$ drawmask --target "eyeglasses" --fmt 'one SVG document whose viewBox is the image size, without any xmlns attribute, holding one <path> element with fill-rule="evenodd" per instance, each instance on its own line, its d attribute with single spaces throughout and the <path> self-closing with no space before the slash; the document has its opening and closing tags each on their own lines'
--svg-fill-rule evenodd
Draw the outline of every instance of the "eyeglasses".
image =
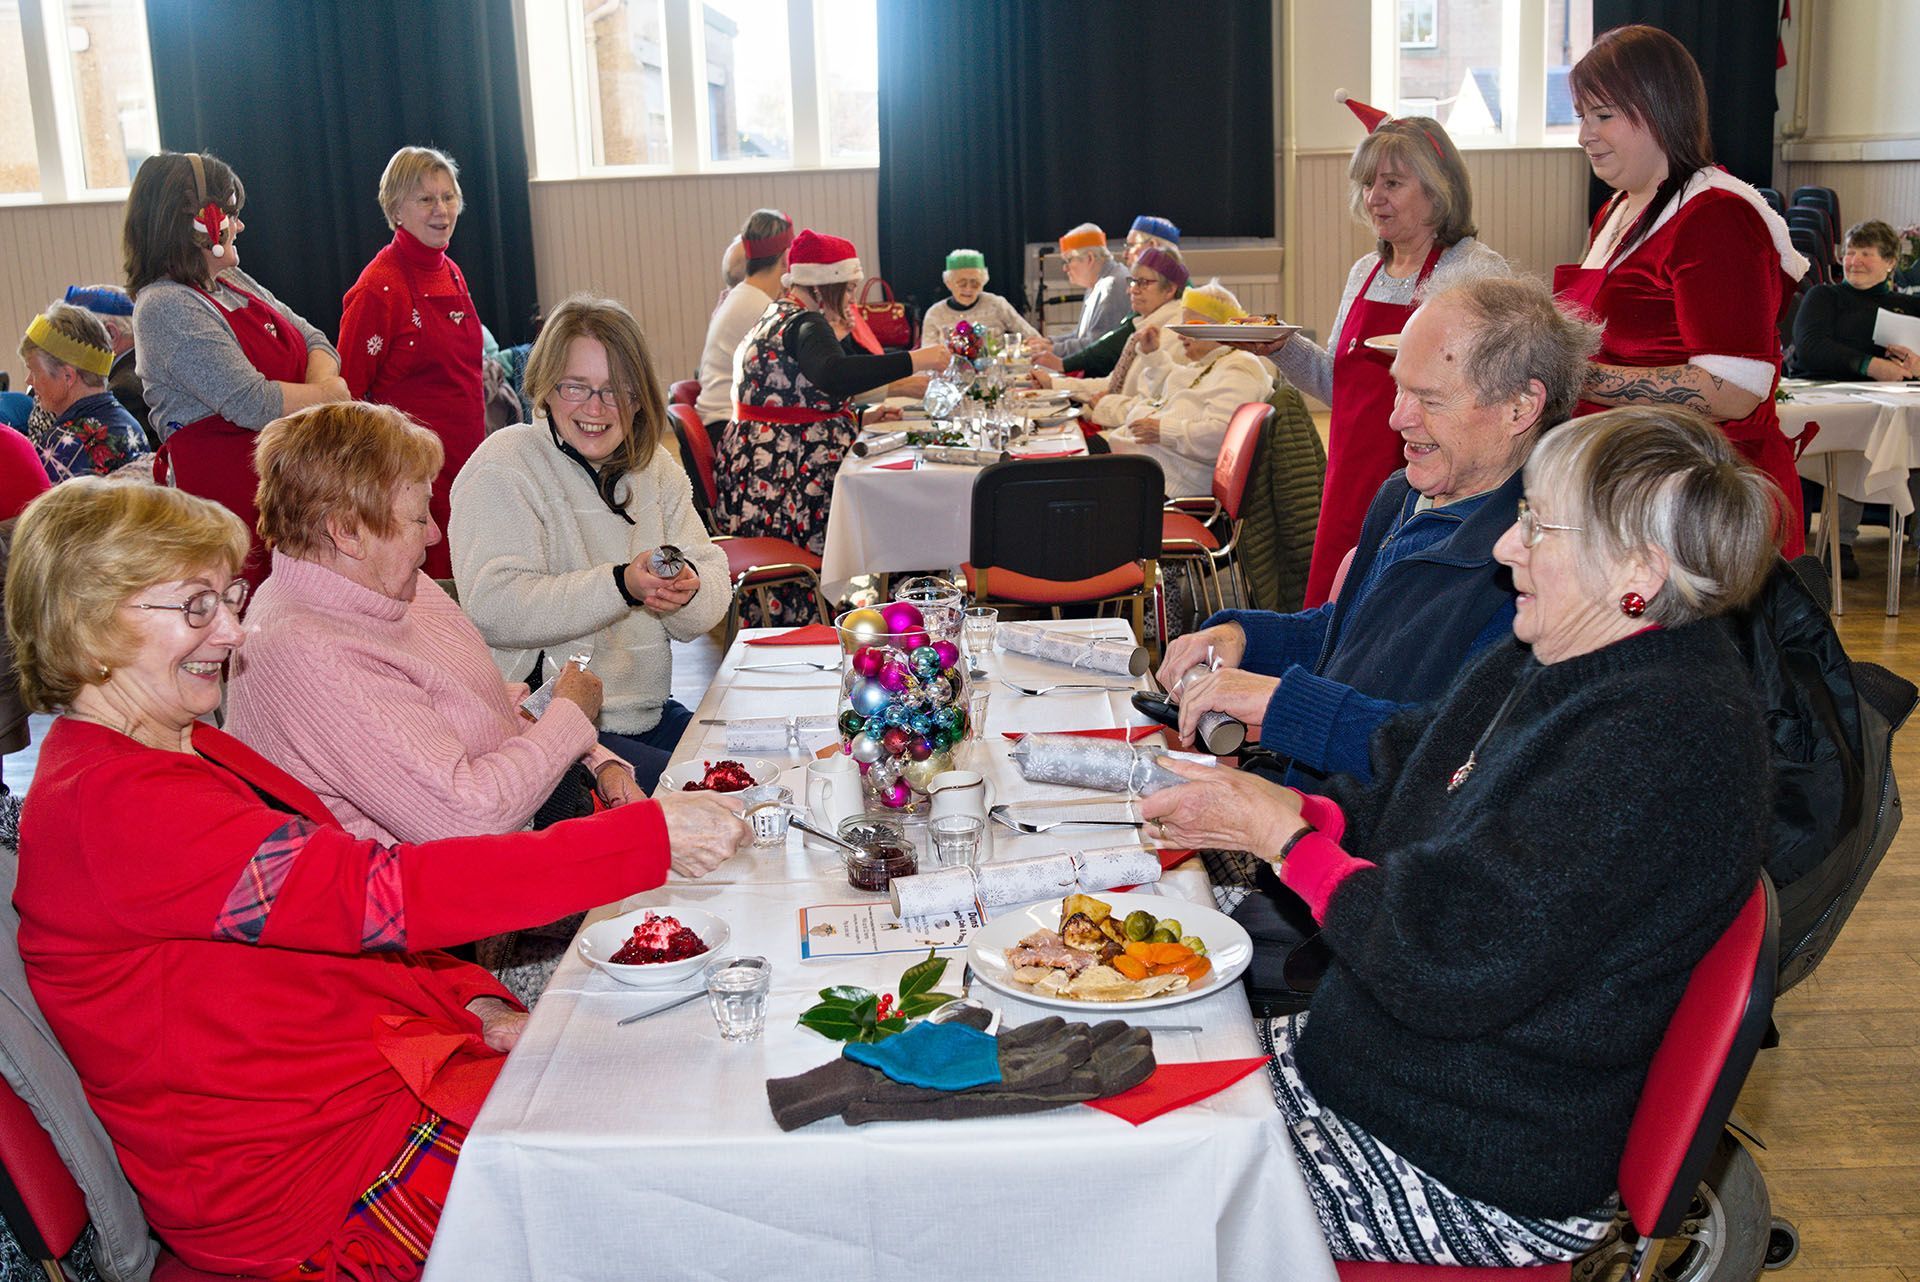
<svg viewBox="0 0 1920 1282">
<path fill-rule="evenodd" d="M 207 589 L 195 593 L 183 603 L 176 605 L 136 603 L 136 608 L 144 610 L 163 610 L 180 612 L 191 627 L 202 629 L 209 627 L 220 605 L 224 603 L 232 612 L 237 620 L 242 617 L 250 592 L 250 584 L 242 579 L 236 579 L 222 591 Z"/>
<path fill-rule="evenodd" d="M 1531 510 L 1527 500 L 1522 497 L 1518 502 L 1517 523 L 1520 529 L 1523 546 L 1529 549 L 1536 547 L 1543 539 L 1547 531 L 1583 532 L 1584 527 L 1544 522 Z"/>
<path fill-rule="evenodd" d="M 1129 288 L 1146 288 L 1166 283 L 1160 278 L 1145 278 L 1137 276 L 1129 276 L 1126 283 Z"/>
<path fill-rule="evenodd" d="M 555 385 L 554 392 L 564 402 L 571 404 L 583 404 L 597 397 L 604 406 L 617 412 L 622 401 L 632 401 L 632 394 L 628 389 L 611 387 L 593 388 L 583 383 L 563 380 Z"/>
</svg>

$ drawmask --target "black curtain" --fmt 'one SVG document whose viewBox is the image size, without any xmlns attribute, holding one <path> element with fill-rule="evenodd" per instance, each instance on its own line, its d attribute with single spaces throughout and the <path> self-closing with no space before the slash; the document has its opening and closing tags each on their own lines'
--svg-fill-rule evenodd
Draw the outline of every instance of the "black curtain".
<svg viewBox="0 0 1920 1282">
<path fill-rule="evenodd" d="M 1727 0 L 1707 5 L 1694 0 L 1593 0 L 1593 29 L 1596 35 L 1618 26 L 1641 22 L 1669 32 L 1686 47 L 1698 63 L 1705 83 L 1715 161 L 1734 175 L 1758 187 L 1773 184 L 1773 133 L 1775 114 L 1775 78 L 1779 9 L 1778 0 Z M 1595 211 L 1611 192 L 1597 180 L 1592 180 L 1591 210 Z"/>
<path fill-rule="evenodd" d="M 378 179 L 391 154 L 405 144 L 438 146 L 458 162 L 465 206 L 450 250 L 466 276 L 480 317 L 504 345 L 530 337 L 530 315 L 536 303 L 529 194 L 510 0 L 414 0 L 370 5 L 358 0 L 147 0 L 161 142 L 169 151 L 208 150 L 233 166 L 247 187 L 242 266 L 310 322 L 337 336 L 343 293 L 391 235 L 377 202 Z"/>
<path fill-rule="evenodd" d="M 1132 0 L 1090 5 L 1074 0 L 884 0 L 878 5 L 879 251 L 890 284 L 922 308 L 939 300 L 945 253 L 960 245 L 981 249 L 995 278 L 989 287 L 1021 306 L 1026 242 L 1055 238 L 1079 222 L 1093 220 L 1118 239 L 1141 212 L 1170 217 L 1189 238 L 1274 235 L 1271 0 L 1228 0 L 1185 8 Z"/>
</svg>

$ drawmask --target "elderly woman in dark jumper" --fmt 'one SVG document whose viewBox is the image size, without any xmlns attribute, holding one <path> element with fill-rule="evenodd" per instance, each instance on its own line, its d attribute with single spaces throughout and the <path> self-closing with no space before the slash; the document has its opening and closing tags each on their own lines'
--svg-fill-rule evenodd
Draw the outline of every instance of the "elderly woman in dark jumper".
<svg viewBox="0 0 1920 1282">
<path fill-rule="evenodd" d="M 1493 647 L 1433 706 L 1390 719 L 1373 740 L 1373 782 L 1335 779 L 1324 797 L 1308 797 L 1247 772 L 1172 764 L 1192 782 L 1147 797 L 1142 812 L 1170 845 L 1243 849 L 1272 864 L 1320 920 L 1333 962 L 1307 1013 L 1266 1023 L 1275 1095 L 1336 1258 L 1426 1264 L 1518 1267 L 1576 1258 L 1605 1235 L 1616 1204 L 1616 1173 L 1645 1071 L 1693 967 L 1751 893 L 1767 843 L 1770 791 L 1765 726 L 1747 671 L 1718 617 L 1752 599 L 1772 564 L 1776 490 L 1712 425 L 1684 410 L 1644 407 L 1595 414 L 1548 433 L 1528 459 L 1518 519 L 1496 546 L 1520 593 L 1512 642 Z"/>
</svg>

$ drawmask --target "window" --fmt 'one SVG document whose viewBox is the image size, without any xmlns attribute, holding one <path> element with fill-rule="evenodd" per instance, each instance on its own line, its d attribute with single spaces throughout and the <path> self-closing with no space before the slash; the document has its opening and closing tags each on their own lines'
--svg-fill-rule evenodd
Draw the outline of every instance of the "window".
<svg viewBox="0 0 1920 1282">
<path fill-rule="evenodd" d="M 715 162 L 776 161 L 791 163 L 793 156 L 792 76 L 787 0 L 709 0 L 701 6 L 708 159 Z"/>
<path fill-rule="evenodd" d="M 664 27 L 660 0 L 617 0 L 611 5 L 598 0 L 580 0 L 583 23 L 584 63 L 593 163 L 602 166 L 666 165 L 670 161 L 670 144 Z"/>
<path fill-rule="evenodd" d="M 1568 70 L 1592 44 L 1591 0 L 1391 0 L 1393 86 L 1378 99 L 1400 103 L 1402 112 L 1422 103 L 1461 147 L 1574 143 L 1577 129 L 1567 88 Z"/>
<path fill-rule="evenodd" d="M 545 180 L 610 171 L 701 172 L 876 164 L 878 156 L 876 0 L 516 0 L 525 18 L 525 82 L 537 87 L 529 99 L 536 176 Z"/>
<path fill-rule="evenodd" d="M 1436 44 L 1436 0 L 1399 0 L 1398 31 L 1398 42 L 1401 48 L 1433 48 Z"/>
<path fill-rule="evenodd" d="M 873 0 L 814 0 L 824 141 L 827 156 L 832 162 L 877 164 L 879 151 L 877 115 L 877 30 Z"/>
<path fill-rule="evenodd" d="M 93 193 L 119 195 L 129 186 L 134 169 L 159 148 L 144 0 L 0 0 L 0 119 L 27 122 L 27 128 L 9 128 L 0 139 L 0 196 L 62 201 Z"/>
</svg>

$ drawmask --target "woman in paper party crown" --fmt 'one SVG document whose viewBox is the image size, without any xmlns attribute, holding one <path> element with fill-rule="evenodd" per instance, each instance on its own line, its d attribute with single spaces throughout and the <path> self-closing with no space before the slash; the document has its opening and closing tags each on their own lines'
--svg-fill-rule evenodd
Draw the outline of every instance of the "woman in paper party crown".
<svg viewBox="0 0 1920 1282">
<path fill-rule="evenodd" d="M 960 319 L 970 321 L 977 327 L 1018 331 L 1024 338 L 1037 337 L 1039 333 L 1006 298 L 984 290 L 990 278 L 983 253 L 977 250 L 958 247 L 946 256 L 943 280 L 952 295 L 931 306 L 924 317 L 921 339 L 923 345 L 938 344 Z"/>
</svg>

